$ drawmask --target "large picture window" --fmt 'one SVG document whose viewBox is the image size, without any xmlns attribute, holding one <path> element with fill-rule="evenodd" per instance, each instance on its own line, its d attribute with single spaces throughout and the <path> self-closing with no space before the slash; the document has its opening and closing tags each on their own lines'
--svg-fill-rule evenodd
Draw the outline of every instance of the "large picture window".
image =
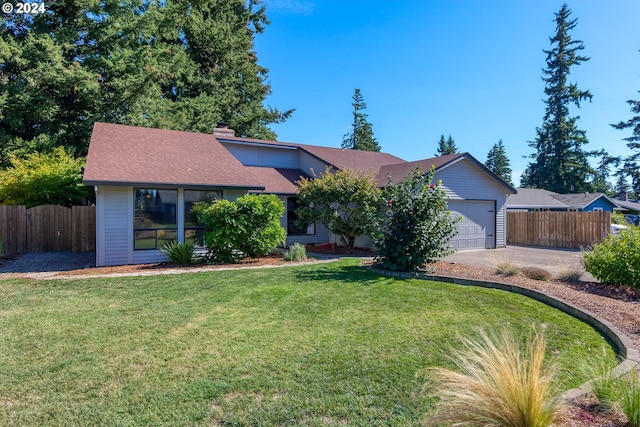
<svg viewBox="0 0 640 427">
<path fill-rule="evenodd" d="M 295 211 L 300 205 L 298 201 L 297 197 L 289 197 L 287 200 L 287 235 L 292 236 L 315 235 L 315 224 L 311 224 L 306 227 L 299 227 L 294 223 L 298 218 Z"/>
<path fill-rule="evenodd" d="M 177 202 L 177 190 L 139 189 L 134 189 L 134 250 L 157 249 L 162 248 L 165 243 L 177 240 L 177 218 L 176 214 Z"/>
<path fill-rule="evenodd" d="M 184 234 L 185 242 L 190 242 L 197 246 L 204 246 L 203 237 L 205 228 L 198 220 L 196 216 L 193 212 L 193 205 L 198 202 L 210 203 L 214 201 L 222 198 L 222 191 L 210 191 L 184 190 L 184 210 L 185 214 L 184 227 Z"/>
</svg>

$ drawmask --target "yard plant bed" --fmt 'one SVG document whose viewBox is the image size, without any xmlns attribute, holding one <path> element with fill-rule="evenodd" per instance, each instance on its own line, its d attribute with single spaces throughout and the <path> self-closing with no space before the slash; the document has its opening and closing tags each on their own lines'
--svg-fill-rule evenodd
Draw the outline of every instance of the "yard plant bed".
<svg viewBox="0 0 640 427">
<path fill-rule="evenodd" d="M 545 324 L 549 340 L 548 355 L 564 367 L 558 379 L 566 390 L 586 381 L 573 367 L 581 361 L 603 356 L 611 367 L 617 363 L 614 354 L 601 337 L 585 324 L 535 301 L 506 292 L 418 280 L 384 278 L 361 267 L 358 260 L 343 261 L 286 268 L 216 271 L 190 274 L 41 281 L 14 279 L 0 281 L 1 344 L 0 367 L 0 420 L 9 425 L 416 425 L 432 403 L 420 372 L 429 365 L 452 367 L 447 358 L 459 335 L 476 336 L 478 326 L 492 332 L 504 327 L 525 335 L 532 324 Z"/>
</svg>

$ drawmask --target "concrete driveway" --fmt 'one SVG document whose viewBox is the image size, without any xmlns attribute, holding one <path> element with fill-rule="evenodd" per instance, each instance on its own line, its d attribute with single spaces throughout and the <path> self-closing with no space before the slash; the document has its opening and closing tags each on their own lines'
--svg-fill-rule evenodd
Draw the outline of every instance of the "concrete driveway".
<svg viewBox="0 0 640 427">
<path fill-rule="evenodd" d="M 580 250 L 576 249 L 565 249 L 519 246 L 509 246 L 505 248 L 477 250 L 460 251 L 443 259 L 444 261 L 492 268 L 497 261 L 507 260 L 520 267 L 539 267 L 545 269 L 555 276 L 564 269 L 573 268 L 579 269 L 583 274 L 581 279 L 587 281 L 597 281 L 593 276 L 585 271 L 582 262 L 582 258 Z"/>
</svg>

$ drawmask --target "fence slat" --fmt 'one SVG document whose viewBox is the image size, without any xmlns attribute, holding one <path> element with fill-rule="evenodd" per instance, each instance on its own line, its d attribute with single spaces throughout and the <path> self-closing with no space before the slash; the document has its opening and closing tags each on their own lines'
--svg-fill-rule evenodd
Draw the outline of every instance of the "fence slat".
<svg viewBox="0 0 640 427">
<path fill-rule="evenodd" d="M 601 242 L 610 231 L 611 212 L 605 211 L 586 212 L 546 211 L 532 212 L 508 211 L 507 216 L 507 244 L 514 245 L 543 246 L 565 248 L 577 248 L 586 247 Z"/>
<path fill-rule="evenodd" d="M 44 205 L 28 209 L 24 206 L 0 206 L 0 238 L 5 254 L 12 255 L 21 253 L 34 252 L 60 251 L 91 252 L 95 251 L 95 232 L 96 222 L 95 207 L 75 206 L 71 208 L 49 205 Z"/>
<path fill-rule="evenodd" d="M 4 253 L 8 255 L 14 255 L 19 253 L 23 253 L 27 251 L 26 232 L 26 210 L 25 206 L 0 206 L 0 240 L 2 243 Z"/>
</svg>

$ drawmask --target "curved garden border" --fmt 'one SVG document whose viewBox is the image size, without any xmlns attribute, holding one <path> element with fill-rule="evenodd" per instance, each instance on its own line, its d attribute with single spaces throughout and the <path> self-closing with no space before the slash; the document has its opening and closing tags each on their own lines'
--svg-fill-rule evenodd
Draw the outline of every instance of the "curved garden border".
<svg viewBox="0 0 640 427">
<path fill-rule="evenodd" d="M 609 322 L 598 318 L 595 314 L 571 304 L 541 292 L 510 284 L 471 279 L 424 274 L 392 271 L 385 270 L 371 267 L 370 270 L 379 274 L 390 277 L 409 278 L 438 281 L 463 285 L 497 289 L 519 294 L 533 299 L 560 310 L 590 325 L 611 342 L 617 351 L 624 359 L 613 371 L 615 376 L 623 375 L 640 365 L 640 353 L 625 335 Z M 571 389 L 562 394 L 562 400 L 571 401 L 588 393 L 592 389 L 589 382 L 577 388 Z"/>
</svg>

